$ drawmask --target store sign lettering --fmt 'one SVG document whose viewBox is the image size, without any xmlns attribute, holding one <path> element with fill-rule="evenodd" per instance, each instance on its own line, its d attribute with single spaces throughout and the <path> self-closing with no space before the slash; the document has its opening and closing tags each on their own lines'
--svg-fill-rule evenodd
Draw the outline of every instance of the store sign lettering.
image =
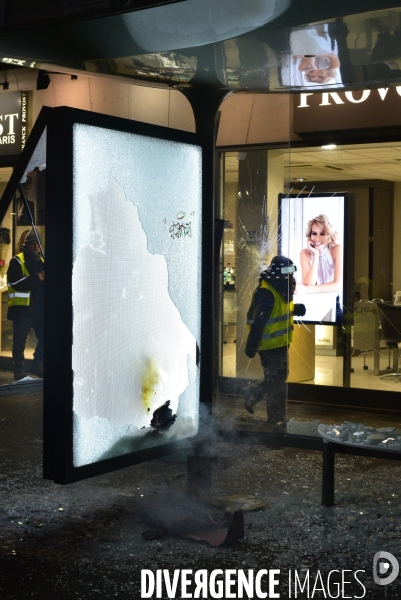
<svg viewBox="0 0 401 600">
<path fill-rule="evenodd" d="M 9 57 L 5 57 L 1 59 L 1 62 L 4 63 L 21 67 L 25 66 L 26 67 L 34 68 L 36 64 L 36 61 L 32 61 L 30 62 L 24 59 L 12 58 Z"/>
<path fill-rule="evenodd" d="M 26 142 L 27 134 L 27 94 L 24 92 L 8 92 L 0 94 L 0 156 L 16 155 L 20 153 Z"/>
<path fill-rule="evenodd" d="M 15 128 L 14 121 L 19 117 L 18 113 L 14 113 L 10 114 L 0 115 L 0 144 L 15 144 L 15 131 L 14 126 Z"/>
<path fill-rule="evenodd" d="M 345 91 L 345 97 L 348 102 L 355 104 L 359 104 L 364 102 L 369 98 L 372 93 L 377 92 L 382 102 L 386 99 L 389 88 L 380 88 L 376 90 L 365 90 L 356 92 L 350 91 Z M 338 92 L 332 91 L 334 92 L 323 92 L 321 102 L 318 106 L 330 106 L 334 104 L 340 105 L 346 103 L 341 97 Z M 308 101 L 308 97 L 314 95 L 314 93 L 300 93 L 300 103 L 297 108 L 310 108 Z M 401 96 L 401 86 L 396 86 L 396 90 L 399 96 Z"/>
<path fill-rule="evenodd" d="M 21 96 L 21 150 L 23 150 L 25 146 L 27 137 L 27 95 L 24 91 Z"/>
</svg>

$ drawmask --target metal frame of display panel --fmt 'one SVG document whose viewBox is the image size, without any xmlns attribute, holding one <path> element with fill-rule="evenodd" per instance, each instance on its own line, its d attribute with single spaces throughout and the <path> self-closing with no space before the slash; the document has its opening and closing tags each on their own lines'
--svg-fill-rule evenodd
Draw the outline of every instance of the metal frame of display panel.
<svg viewBox="0 0 401 600">
<path fill-rule="evenodd" d="M 211 370 L 212 286 L 213 249 L 211 244 L 213 227 L 212 204 L 212 189 L 213 148 L 211 139 L 200 135 L 64 107 L 51 109 L 47 117 L 46 244 L 45 350 L 44 367 L 44 477 L 65 484 L 156 458 L 178 450 L 188 444 L 188 439 L 169 442 L 80 466 L 73 466 L 73 380 L 72 357 L 73 329 L 72 284 L 73 256 L 73 128 L 76 123 L 116 132 L 130 133 L 155 139 L 195 145 L 201 148 L 202 162 L 202 209 L 201 312 L 202 316 L 200 329 L 201 337 L 200 400 L 209 402 L 211 387 Z"/>
</svg>

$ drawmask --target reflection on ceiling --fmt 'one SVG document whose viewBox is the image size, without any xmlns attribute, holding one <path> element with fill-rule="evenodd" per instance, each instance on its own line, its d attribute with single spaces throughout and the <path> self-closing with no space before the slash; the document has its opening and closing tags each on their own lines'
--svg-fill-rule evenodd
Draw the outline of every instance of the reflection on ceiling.
<svg viewBox="0 0 401 600">
<path fill-rule="evenodd" d="M 285 169 L 285 181 L 295 181 L 303 179 L 306 184 L 310 181 L 329 181 L 371 179 L 381 179 L 396 182 L 401 182 L 401 141 L 389 144 L 367 144 L 339 146 L 332 150 L 324 150 L 320 147 L 287 149 L 283 150 Z M 238 181 L 238 153 L 231 152 L 226 154 L 225 170 L 226 174 L 226 181 Z"/>
<path fill-rule="evenodd" d="M 59 72 L 70 72 L 128 78 L 161 86 L 174 85 L 185 92 L 185 88 L 272 92 L 380 87 L 401 82 L 401 7 L 398 0 L 348 0 L 344 2 L 321 2 L 306 0 L 293 0 L 187 0 L 182 2 L 71 23 L 67 22 L 15 29 L 0 24 L 0 63 Z"/>
</svg>

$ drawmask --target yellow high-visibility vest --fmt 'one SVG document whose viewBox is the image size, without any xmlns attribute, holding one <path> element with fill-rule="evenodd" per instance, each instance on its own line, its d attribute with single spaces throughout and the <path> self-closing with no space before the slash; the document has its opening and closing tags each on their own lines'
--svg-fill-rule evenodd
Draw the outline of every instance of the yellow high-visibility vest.
<svg viewBox="0 0 401 600">
<path fill-rule="evenodd" d="M 17 291 L 8 281 L 8 306 L 29 306 L 30 302 L 30 291 L 23 291 L 25 292 Z M 25 263 L 24 253 L 19 253 L 14 257 L 19 261 L 21 265 L 22 274 L 23 278 L 30 275 Z M 41 259 L 43 263 L 44 262 L 42 257 Z"/>
<path fill-rule="evenodd" d="M 255 309 L 254 300 L 257 289 L 262 288 L 269 290 L 274 295 L 274 305 L 271 313 L 263 331 L 263 336 L 259 346 L 258 350 L 267 350 L 289 345 L 293 338 L 293 323 L 294 305 L 292 301 L 288 303 L 284 300 L 283 296 L 272 286 L 262 279 L 258 287 L 253 294 L 251 305 L 248 314 L 247 322 L 249 329 L 255 317 Z"/>
</svg>

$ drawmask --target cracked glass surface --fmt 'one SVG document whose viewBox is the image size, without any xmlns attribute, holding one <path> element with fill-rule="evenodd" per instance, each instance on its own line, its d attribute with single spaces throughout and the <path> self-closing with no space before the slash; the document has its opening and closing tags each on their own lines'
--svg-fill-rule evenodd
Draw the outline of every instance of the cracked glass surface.
<svg viewBox="0 0 401 600">
<path fill-rule="evenodd" d="M 381 298 L 388 304 L 401 304 L 401 293 L 396 291 L 397 273 L 391 266 L 399 251 L 399 241 L 396 227 L 392 238 L 392 222 L 399 214 L 393 211 L 392 181 L 398 182 L 397 173 L 390 165 L 399 158 L 399 143 L 385 144 L 367 144 L 288 149 L 284 145 L 279 149 L 221 152 L 221 216 L 224 221 L 220 275 L 221 305 L 218 353 L 220 369 L 213 412 L 219 428 L 264 431 L 268 426 L 266 402 L 276 382 L 272 377 L 262 401 L 257 400 L 258 388 L 264 380 L 258 353 L 251 359 L 245 352 L 248 337 L 247 314 L 260 275 L 278 252 L 291 258 L 297 267 L 294 300 L 305 304 L 308 312 L 294 323 L 294 339 L 289 348 L 289 376 L 286 382 L 307 385 L 311 391 L 310 402 L 314 402 L 316 418 L 311 420 L 298 419 L 296 405 L 298 388 L 286 388 L 286 415 L 281 431 L 298 435 L 319 436 L 319 424 L 332 424 L 331 407 L 326 403 L 324 387 L 320 393 L 309 386 L 334 386 L 338 404 L 342 402 L 342 388 L 354 388 L 362 399 L 364 389 L 398 393 L 400 377 L 397 373 L 400 349 L 388 347 L 382 328 L 377 303 Z M 305 289 L 300 258 L 309 245 L 306 235 L 307 222 L 321 213 L 325 214 L 337 233 L 336 242 L 344 252 L 344 287 L 329 293 L 314 293 L 320 284 L 314 286 L 314 290 Z M 382 179 L 370 196 L 362 176 L 370 179 L 380 171 Z M 355 224 L 346 213 L 346 194 L 355 208 Z M 311 299 L 320 313 L 313 319 L 308 313 Z M 327 311 L 320 298 L 326 300 L 332 295 L 333 305 Z M 342 312 L 342 320 L 336 319 L 336 295 Z M 362 409 L 354 405 L 355 414 Z M 380 418 L 374 426 L 381 427 Z M 306 387 L 302 397 L 307 399 Z"/>
<path fill-rule="evenodd" d="M 46 169 L 46 146 L 47 132 L 47 128 L 45 127 L 26 168 L 22 177 L 20 183 L 24 183 L 26 180 L 28 174 L 36 168 L 41 171 Z"/>
<path fill-rule="evenodd" d="M 74 125 L 74 170 L 73 311 L 74 315 L 72 356 L 74 375 L 74 439 L 73 443 L 74 467 L 196 434 L 198 427 L 199 370 L 196 364 L 196 346 L 200 341 L 201 260 L 201 151 L 199 147 L 83 125 Z M 173 419 L 168 427 L 151 427 L 152 413 L 168 401 Z"/>
</svg>

